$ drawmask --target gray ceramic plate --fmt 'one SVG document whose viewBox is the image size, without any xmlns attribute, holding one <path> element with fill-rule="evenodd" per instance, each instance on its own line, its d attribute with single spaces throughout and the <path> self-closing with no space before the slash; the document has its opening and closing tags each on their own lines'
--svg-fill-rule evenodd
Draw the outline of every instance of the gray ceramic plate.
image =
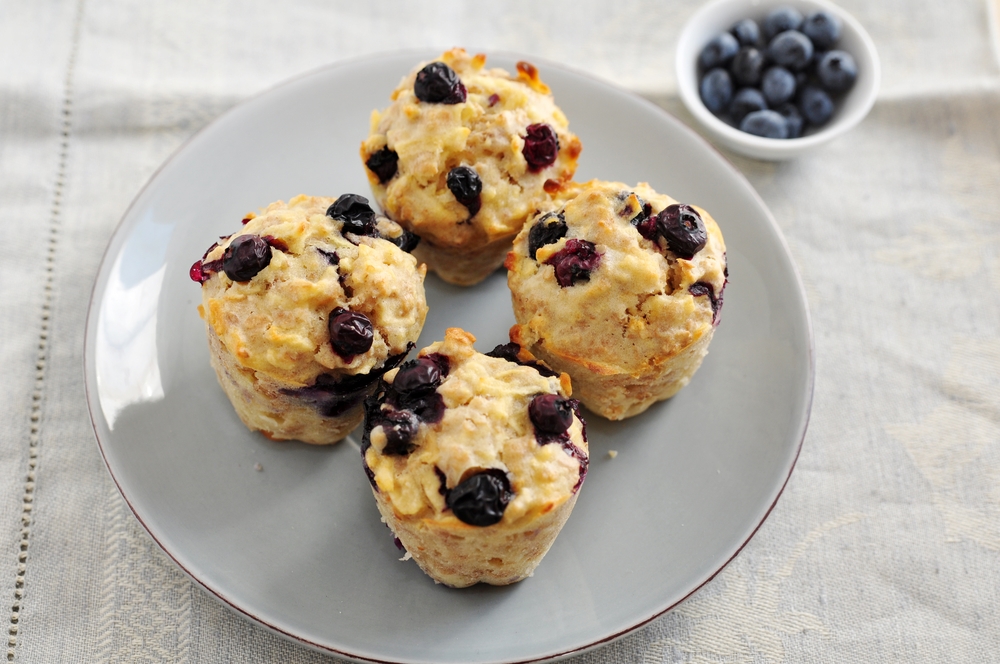
<svg viewBox="0 0 1000 664">
<path fill-rule="evenodd" d="M 235 107 L 192 139 L 160 169 L 130 207 L 110 243 L 95 286 L 87 326 L 85 361 L 89 406 L 100 449 L 127 503 L 155 540 L 186 573 L 234 610 L 302 644 L 357 660 L 436 664 L 538 661 L 563 656 L 611 641 L 665 612 L 710 579 L 743 547 L 773 507 L 793 467 L 807 424 L 812 388 L 811 333 L 803 291 L 780 232 L 752 187 L 727 161 L 681 123 L 640 98 L 576 72 L 546 63 L 540 69 L 584 145 L 578 177 L 650 182 L 658 190 L 711 211 L 725 233 L 731 277 L 720 327 L 700 372 L 679 395 L 622 424 L 590 417 L 592 465 L 572 518 L 532 578 L 508 588 L 479 587 L 458 591 L 436 585 L 398 552 L 377 511 L 354 443 L 328 448 L 273 443 L 244 429 L 215 380 L 199 315 L 200 288 L 188 279 L 188 268 L 218 236 L 237 230 L 244 213 L 299 193 L 333 196 L 369 190 L 357 152 L 372 109 L 386 106 L 389 93 L 415 62 L 434 55 L 410 53 L 336 65 L 295 79 Z M 461 289 L 427 278 L 430 314 L 418 348 L 440 338 L 448 325 L 471 330 L 484 351 L 503 341 L 513 320 L 504 276 L 500 272 L 475 288 Z M 490 64 L 513 70 L 516 58 L 492 55 Z"/>
</svg>

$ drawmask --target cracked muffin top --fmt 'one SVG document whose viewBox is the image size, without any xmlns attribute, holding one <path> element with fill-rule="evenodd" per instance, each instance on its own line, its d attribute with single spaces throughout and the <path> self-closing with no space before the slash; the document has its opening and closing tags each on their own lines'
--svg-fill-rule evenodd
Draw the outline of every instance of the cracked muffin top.
<svg viewBox="0 0 1000 664">
<path fill-rule="evenodd" d="M 681 204 L 642 183 L 635 186 L 595 180 L 586 183 L 565 185 L 550 208 L 526 222 L 505 262 L 518 325 L 512 329 L 512 339 L 530 348 L 540 343 L 549 354 L 574 361 L 599 374 L 639 374 L 681 352 L 717 324 L 726 278 L 725 244 L 716 222 L 701 208 Z"/>
<path fill-rule="evenodd" d="M 363 374 L 383 364 L 388 358 L 406 353 L 421 331 L 427 311 L 423 282 L 426 269 L 397 245 L 411 244 L 409 236 L 396 224 L 375 214 L 364 197 L 348 194 L 337 198 L 298 196 L 286 202 L 278 201 L 244 219 L 243 229 L 213 245 L 191 269 L 191 278 L 202 283 L 202 302 L 198 310 L 227 349 L 245 367 L 294 386 L 312 385 L 321 374 L 348 375 Z"/>
<path fill-rule="evenodd" d="M 501 69 L 485 69 L 485 55 L 470 55 L 458 47 L 442 54 L 438 60 L 418 65 L 391 94 L 392 104 L 382 112 L 373 111 L 370 136 L 362 143 L 361 153 L 376 200 L 386 214 L 404 227 L 436 245 L 458 250 L 479 247 L 517 234 L 527 217 L 548 199 L 547 191 L 572 178 L 582 146 L 532 64 L 519 62 L 515 76 Z"/>
</svg>

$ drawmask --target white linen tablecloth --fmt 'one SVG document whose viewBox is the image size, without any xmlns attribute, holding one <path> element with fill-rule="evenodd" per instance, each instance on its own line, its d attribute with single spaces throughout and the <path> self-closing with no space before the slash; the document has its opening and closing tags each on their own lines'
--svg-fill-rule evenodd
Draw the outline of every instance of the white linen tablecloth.
<svg viewBox="0 0 1000 664">
<path fill-rule="evenodd" d="M 752 541 L 724 571 L 682 605 L 631 635 L 572 662 L 975 662 L 1000 660 L 1000 76 L 996 0 L 841 0 L 871 33 L 882 57 L 883 87 L 873 112 L 857 129 L 810 156 L 777 165 L 732 157 L 773 211 L 803 276 L 814 324 L 817 372 L 811 425 L 796 469 L 777 507 Z M 178 0 L 162 3 L 115 0 L 0 0 L 0 605 L 8 662 L 332 662 L 244 621 L 207 595 L 162 554 L 124 505 L 94 443 L 83 392 L 83 329 L 90 290 L 106 243 L 131 199 L 157 168 L 185 139 L 236 103 L 289 77 L 335 61 L 403 48 L 508 50 L 567 64 L 642 93 L 691 124 L 674 95 L 673 50 L 679 30 L 698 0 L 619 0 L 371 3 L 311 0 Z"/>
</svg>

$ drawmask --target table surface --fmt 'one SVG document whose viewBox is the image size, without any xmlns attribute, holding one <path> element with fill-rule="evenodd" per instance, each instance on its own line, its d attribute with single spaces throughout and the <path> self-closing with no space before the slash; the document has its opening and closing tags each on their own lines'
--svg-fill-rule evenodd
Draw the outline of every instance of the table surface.
<svg viewBox="0 0 1000 664">
<path fill-rule="evenodd" d="M 763 163 L 728 154 L 774 212 L 805 283 L 815 332 L 816 382 L 811 424 L 795 471 L 773 513 L 741 554 L 712 581 L 676 609 L 618 641 L 570 662 L 624 662 L 987 661 L 1000 652 L 1000 228 L 1000 115 L 999 0 L 841 0 L 873 36 L 882 58 L 883 87 L 872 113 L 858 128 L 811 155 L 785 163 Z M 426 0 L 403 5 L 313 0 L 144 3 L 0 0 L 0 217 L 5 239 L 0 271 L 0 618 L 7 632 L 6 661 L 334 662 L 238 618 L 194 584 L 156 547 L 122 502 L 95 445 L 83 393 L 83 330 L 90 290 L 106 243 L 130 201 L 163 161 L 191 135 L 238 102 L 294 75 L 337 61 L 404 48 L 506 50 L 574 66 L 644 95 L 691 124 L 676 96 L 672 55 L 679 29 L 700 2 L 640 0 L 557 2 L 499 0 L 484 7 Z"/>
</svg>

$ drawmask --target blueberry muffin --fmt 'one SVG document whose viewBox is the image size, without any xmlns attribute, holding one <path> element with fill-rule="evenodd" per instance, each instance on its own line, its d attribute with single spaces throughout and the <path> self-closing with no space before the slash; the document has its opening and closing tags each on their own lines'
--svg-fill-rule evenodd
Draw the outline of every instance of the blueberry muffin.
<svg viewBox="0 0 1000 664">
<path fill-rule="evenodd" d="M 446 331 L 445 339 L 420 351 L 419 357 L 385 374 L 380 391 L 366 402 L 366 423 L 361 452 L 378 507 L 386 523 L 419 566 L 436 581 L 454 587 L 466 587 L 480 582 L 496 585 L 510 584 L 530 576 L 552 544 L 572 510 L 589 465 L 586 432 L 577 401 L 570 398 L 569 377 L 553 372 L 513 344 L 502 345 L 485 355 L 473 350 L 473 335 L 453 327 Z"/>
<path fill-rule="evenodd" d="M 553 208 L 531 219 L 517 237 L 506 262 L 516 321 L 510 337 L 550 366 L 571 376 L 576 395 L 590 410 L 616 421 L 642 412 L 657 401 L 669 398 L 686 385 L 699 367 L 718 323 L 728 276 L 723 236 L 714 220 L 701 208 L 679 203 L 642 183 L 634 187 L 597 180 L 565 187 Z"/>
<path fill-rule="evenodd" d="M 258 215 L 248 214 L 240 231 L 213 245 L 192 267 L 190 277 L 202 285 L 202 304 L 197 308 L 206 325 L 212 363 L 220 383 L 245 425 L 275 440 L 295 439 L 318 445 L 338 442 L 363 420 L 363 402 L 384 372 L 399 365 L 414 346 L 428 312 L 423 285 L 426 269 L 402 249 L 413 245 L 412 236 L 384 217 L 377 217 L 364 197 L 348 194 L 337 199 L 301 196 L 271 204 Z"/>
<path fill-rule="evenodd" d="M 518 62 L 516 77 L 500 69 L 485 69 L 485 55 L 471 56 L 458 47 L 443 54 L 437 61 L 419 64 L 391 94 L 392 103 L 384 112 L 373 111 L 370 136 L 362 143 L 361 153 L 376 200 L 388 216 L 422 238 L 414 254 L 447 282 L 463 285 L 476 284 L 500 266 L 524 220 L 549 198 L 547 193 L 572 178 L 582 146 L 532 64 Z"/>
</svg>

